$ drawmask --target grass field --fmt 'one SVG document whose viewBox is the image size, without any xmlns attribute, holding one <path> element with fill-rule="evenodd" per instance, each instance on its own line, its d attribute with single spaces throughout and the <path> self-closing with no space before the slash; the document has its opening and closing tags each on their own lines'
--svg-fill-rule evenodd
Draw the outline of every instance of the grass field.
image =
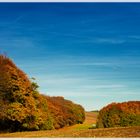
<svg viewBox="0 0 140 140">
<path fill-rule="evenodd" d="M 93 112 L 86 112 L 86 119 L 84 123 L 82 124 L 78 124 L 71 126 L 63 128 L 58 130 L 54 130 L 38 131 L 23 132 L 7 133 L 2 133 L 1 132 L 0 137 L 28 137 L 26 138 L 31 137 L 94 137 L 114 137 L 140 137 L 140 126 L 136 127 L 128 127 L 114 128 L 96 129 L 88 129 L 93 126 L 91 125 L 96 123 L 97 113 Z"/>
</svg>

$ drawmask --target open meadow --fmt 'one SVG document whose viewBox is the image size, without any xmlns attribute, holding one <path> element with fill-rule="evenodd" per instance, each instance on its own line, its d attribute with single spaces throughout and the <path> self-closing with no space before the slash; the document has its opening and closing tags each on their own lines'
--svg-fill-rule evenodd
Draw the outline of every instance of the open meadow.
<svg viewBox="0 0 140 140">
<path fill-rule="evenodd" d="M 56 130 L 37 131 L 22 132 L 8 133 L 2 133 L 1 132 L 0 137 L 20 137 L 24 138 L 39 137 L 93 137 L 91 138 L 100 137 L 126 137 L 124 138 L 131 137 L 140 137 L 140 126 L 136 127 L 128 127 L 112 128 L 108 128 L 92 129 L 88 129 L 93 126 L 91 125 L 96 123 L 97 113 L 93 112 L 86 112 L 86 119 L 84 123 L 82 124 L 77 124 L 72 126 L 66 127 Z"/>
</svg>

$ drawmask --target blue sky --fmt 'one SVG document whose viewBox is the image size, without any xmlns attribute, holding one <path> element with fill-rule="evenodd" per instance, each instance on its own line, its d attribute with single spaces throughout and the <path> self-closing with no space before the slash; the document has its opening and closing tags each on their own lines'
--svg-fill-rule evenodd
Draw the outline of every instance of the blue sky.
<svg viewBox="0 0 140 140">
<path fill-rule="evenodd" d="M 140 3 L 63 3 L 0 3 L 0 53 L 6 52 L 9 57 L 30 77 L 35 77 L 37 82 L 40 86 L 39 91 L 44 94 L 52 96 L 64 96 L 64 97 L 82 105 L 87 110 L 94 110 L 99 109 L 111 102 L 121 102 L 131 100 L 140 100 Z"/>
</svg>

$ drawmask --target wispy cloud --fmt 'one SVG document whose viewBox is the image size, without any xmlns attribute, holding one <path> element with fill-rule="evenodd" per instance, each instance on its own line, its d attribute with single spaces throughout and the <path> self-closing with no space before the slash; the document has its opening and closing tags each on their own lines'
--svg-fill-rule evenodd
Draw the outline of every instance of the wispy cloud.
<svg viewBox="0 0 140 140">
<path fill-rule="evenodd" d="M 51 85 L 58 86 L 62 85 L 60 86 L 66 85 L 70 85 L 68 86 L 72 85 L 77 84 L 79 83 L 79 84 L 83 82 L 85 79 L 84 78 L 68 77 L 67 78 L 63 76 L 63 77 L 58 75 L 56 76 L 51 76 L 53 77 L 49 76 L 46 75 L 46 77 L 44 76 L 38 76 L 37 79 L 39 82 L 41 80 L 42 83 L 46 85 Z"/>
<path fill-rule="evenodd" d="M 109 85 L 105 84 L 107 85 L 94 85 L 90 86 L 92 85 L 87 85 L 83 86 L 83 88 L 96 89 L 119 89 L 117 88 L 121 89 L 119 88 L 125 88 L 126 86 L 126 85 L 112 84 L 107 84 Z"/>
<path fill-rule="evenodd" d="M 140 57 L 134 57 L 134 58 L 127 56 L 123 56 L 117 57 L 113 56 L 107 57 L 93 57 L 87 56 L 89 57 L 70 55 L 58 55 L 55 57 L 51 55 L 50 56 L 46 54 L 46 55 L 41 57 L 31 56 L 31 58 L 27 61 L 30 63 L 26 63 L 24 60 L 17 61 L 20 67 L 25 68 L 28 70 L 36 71 L 40 70 L 38 71 L 44 70 L 44 73 L 46 70 L 46 74 L 50 69 L 58 69 L 62 71 L 65 70 L 69 72 L 73 69 L 78 70 L 79 70 L 82 68 L 90 68 L 88 67 L 94 68 L 98 68 L 102 69 L 102 74 L 105 69 L 103 68 L 107 68 L 111 70 L 118 70 L 132 68 L 132 69 L 139 68 L 140 66 Z M 30 45 L 30 42 L 26 42 L 25 47 L 27 44 L 27 48 L 29 45 L 32 46 L 34 46 L 34 44 L 32 44 Z M 45 63 L 45 67 L 44 65 Z M 69 67 L 69 71 L 68 69 Z M 24 47 L 23 48 L 24 50 Z"/>
<path fill-rule="evenodd" d="M 140 35 L 130 35 L 132 36 L 128 36 L 128 38 L 133 39 L 140 40 Z"/>
<path fill-rule="evenodd" d="M 8 38 L 0 39 L 1 44 L 0 42 L 0 47 L 3 48 L 3 47 L 17 49 L 15 48 L 19 48 L 22 49 L 26 47 L 26 48 L 30 48 L 31 50 L 32 47 L 36 47 L 35 46 L 33 41 L 28 39 L 28 38 L 23 37 L 13 38 L 12 37 L 10 38 L 6 39 Z"/>
<path fill-rule="evenodd" d="M 23 15 L 23 14 L 16 17 L 9 21 L 5 21 L 4 23 L 4 21 L 0 23 L 0 26 L 7 29 L 8 27 L 8 29 L 13 27 L 13 25 L 15 25 L 24 18 L 25 18 L 26 15 L 25 14 Z"/>
<path fill-rule="evenodd" d="M 116 44 L 120 44 L 125 43 L 125 40 L 124 39 L 114 38 L 96 38 L 94 41 L 97 43 L 103 43 Z"/>
<path fill-rule="evenodd" d="M 92 61 L 94 62 L 79 62 L 71 63 L 68 65 L 79 66 L 98 66 L 101 67 L 99 66 L 103 67 L 114 66 L 119 66 L 119 65 L 114 63 L 108 62 L 96 62 Z"/>
<path fill-rule="evenodd" d="M 81 35 L 76 35 L 76 33 L 70 34 L 66 33 L 54 32 L 47 32 L 54 35 L 56 35 L 66 37 L 72 37 L 78 40 L 74 40 L 71 42 L 75 42 L 79 43 L 77 42 L 82 43 L 90 43 L 105 44 L 122 44 L 126 42 L 128 40 L 124 39 L 117 37 L 118 38 L 104 37 L 105 38 L 101 37 L 92 37 L 91 35 L 87 36 Z"/>
</svg>

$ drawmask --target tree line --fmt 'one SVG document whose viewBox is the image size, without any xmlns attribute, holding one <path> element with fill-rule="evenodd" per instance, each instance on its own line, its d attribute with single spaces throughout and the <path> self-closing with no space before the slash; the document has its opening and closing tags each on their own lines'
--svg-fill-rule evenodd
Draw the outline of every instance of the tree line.
<svg viewBox="0 0 140 140">
<path fill-rule="evenodd" d="M 140 101 L 127 101 L 129 102 L 117 103 L 112 103 L 102 108 L 99 112 L 97 123 L 97 128 L 101 128 L 116 127 L 134 126 L 140 126 Z"/>
<path fill-rule="evenodd" d="M 74 125 L 72 124 L 82 123 L 85 119 L 85 113 L 84 108 L 80 105 L 76 104 L 71 101 L 67 100 L 62 97 L 52 97 L 40 94 L 38 90 L 38 84 L 30 80 L 26 74 L 15 65 L 11 59 L 4 55 L 0 55 L 0 130 L 4 130 L 12 132 L 15 131 L 44 130 L 48 130 L 61 128 L 65 126 Z"/>
</svg>

